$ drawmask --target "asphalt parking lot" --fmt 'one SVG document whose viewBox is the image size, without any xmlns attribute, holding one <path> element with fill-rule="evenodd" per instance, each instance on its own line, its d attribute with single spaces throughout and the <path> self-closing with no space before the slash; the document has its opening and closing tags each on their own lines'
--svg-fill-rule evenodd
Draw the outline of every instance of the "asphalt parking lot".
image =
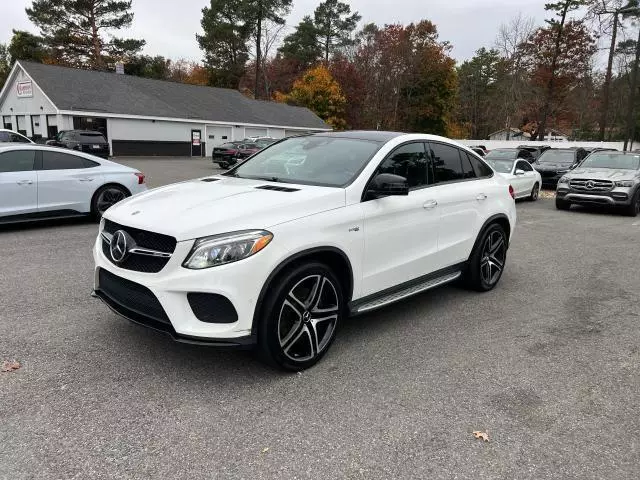
<svg viewBox="0 0 640 480">
<path fill-rule="evenodd" d="M 640 477 L 640 301 L 639 249 L 640 219 L 587 210 L 556 211 L 552 200 L 542 199 L 535 203 L 518 203 L 518 227 L 500 286 L 488 294 L 471 293 L 452 286 L 435 290 L 371 314 L 347 320 L 326 359 L 309 371 L 291 376 L 263 366 L 250 352 L 225 351 L 179 344 L 118 317 L 90 295 L 92 284 L 92 246 L 98 226 L 84 220 L 18 226 L 0 229 L 0 360 L 17 359 L 23 366 L 14 372 L 0 374 L 0 479 L 183 479 L 239 478 L 384 479 L 399 478 L 574 479 L 619 479 Z M 124 160 L 144 171 L 152 187 L 212 172 L 208 160 Z M 488 432 L 490 442 L 474 439 L 474 430 Z"/>
</svg>

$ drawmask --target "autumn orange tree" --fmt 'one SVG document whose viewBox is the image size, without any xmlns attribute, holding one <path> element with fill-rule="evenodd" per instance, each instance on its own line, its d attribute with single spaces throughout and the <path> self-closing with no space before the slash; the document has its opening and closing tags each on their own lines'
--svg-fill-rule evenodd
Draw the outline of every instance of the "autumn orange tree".
<svg viewBox="0 0 640 480">
<path fill-rule="evenodd" d="M 275 97 L 277 101 L 309 108 L 333 128 L 338 130 L 346 128 L 345 111 L 346 99 L 340 86 L 325 66 L 320 65 L 306 71 L 303 76 L 294 82 L 291 92 L 287 94 L 276 92 Z"/>
</svg>

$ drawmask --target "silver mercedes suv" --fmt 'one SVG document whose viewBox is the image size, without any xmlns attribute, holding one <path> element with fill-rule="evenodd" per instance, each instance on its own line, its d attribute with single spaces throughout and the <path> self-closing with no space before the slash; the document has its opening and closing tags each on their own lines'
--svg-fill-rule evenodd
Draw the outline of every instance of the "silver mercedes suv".
<svg viewBox="0 0 640 480">
<path fill-rule="evenodd" d="M 583 160 L 579 165 L 559 179 L 556 194 L 556 207 L 561 210 L 569 210 L 572 204 L 595 205 L 607 205 L 621 208 L 627 215 L 636 216 L 640 211 L 640 154 L 611 151 L 602 151 L 593 153 Z"/>
</svg>

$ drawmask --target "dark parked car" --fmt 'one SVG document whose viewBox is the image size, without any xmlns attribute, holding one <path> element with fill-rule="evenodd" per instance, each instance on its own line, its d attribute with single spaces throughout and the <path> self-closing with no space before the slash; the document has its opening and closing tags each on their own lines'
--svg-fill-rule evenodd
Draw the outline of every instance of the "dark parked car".
<svg viewBox="0 0 640 480">
<path fill-rule="evenodd" d="M 486 153 L 482 148 L 478 147 L 473 147 L 472 145 L 471 150 L 472 150 L 480 156 L 483 157 L 485 157 Z"/>
<path fill-rule="evenodd" d="M 107 159 L 110 152 L 108 142 L 102 133 L 97 131 L 81 130 L 70 130 L 59 132 L 55 139 L 49 140 L 45 143 L 48 145 L 76 150 L 91 154 L 99 157 Z"/>
<path fill-rule="evenodd" d="M 548 145 L 521 145 L 516 148 L 524 149 L 528 151 L 532 154 L 534 160 L 538 158 L 547 150 L 551 149 L 552 148 Z"/>
<path fill-rule="evenodd" d="M 578 165 L 587 155 L 587 151 L 583 148 L 550 149 L 546 151 L 534 162 L 533 167 L 541 174 L 543 187 L 556 187 L 559 179 L 565 174 Z"/>
<path fill-rule="evenodd" d="M 511 160 L 522 159 L 526 160 L 531 164 L 534 160 L 532 153 L 525 149 L 517 148 L 499 148 L 490 151 L 484 158 L 487 160 Z"/>
<path fill-rule="evenodd" d="M 213 149 L 212 158 L 213 163 L 217 163 L 222 168 L 228 168 L 238 162 L 238 160 L 245 159 L 262 149 L 263 147 L 256 143 L 240 142 L 235 141 L 223 144 Z"/>
</svg>

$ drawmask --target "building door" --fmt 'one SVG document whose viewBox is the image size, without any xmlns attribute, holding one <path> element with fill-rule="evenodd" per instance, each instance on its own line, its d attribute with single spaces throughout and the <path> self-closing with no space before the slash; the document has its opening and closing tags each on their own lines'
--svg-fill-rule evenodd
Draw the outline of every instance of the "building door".
<svg viewBox="0 0 640 480">
<path fill-rule="evenodd" d="M 201 130 L 191 130 L 191 157 L 202 157 Z"/>
<path fill-rule="evenodd" d="M 219 126 L 207 125 L 206 128 L 206 141 L 205 146 L 206 152 L 206 156 L 208 157 L 212 156 L 213 148 L 233 140 L 232 135 L 232 127 L 223 126 Z"/>
<path fill-rule="evenodd" d="M 26 123 L 26 118 L 24 115 L 20 115 L 16 117 L 17 121 L 17 132 L 25 136 L 27 136 Z"/>
<path fill-rule="evenodd" d="M 32 139 L 35 141 L 42 138 L 42 131 L 40 123 L 41 117 L 38 115 L 30 115 L 30 118 L 32 130 Z"/>
</svg>

